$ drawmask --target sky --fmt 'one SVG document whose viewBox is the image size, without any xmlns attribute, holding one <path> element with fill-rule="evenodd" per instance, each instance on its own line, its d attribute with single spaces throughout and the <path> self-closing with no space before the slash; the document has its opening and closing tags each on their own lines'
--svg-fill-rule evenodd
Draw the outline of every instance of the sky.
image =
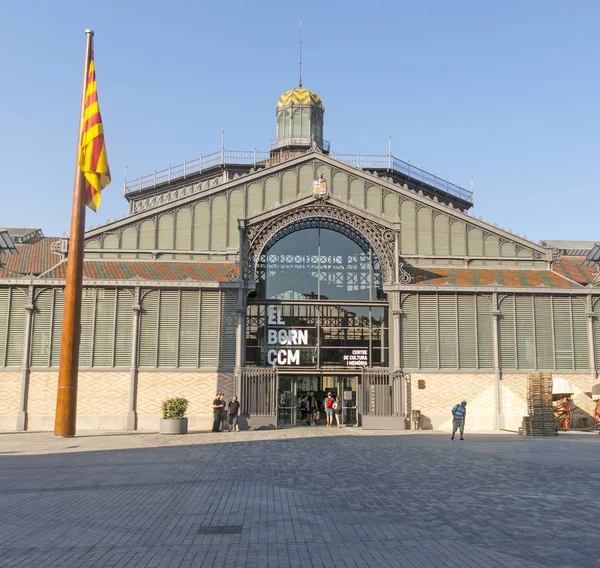
<svg viewBox="0 0 600 568">
<path fill-rule="evenodd" d="M 46 236 L 58 236 L 69 231 L 86 28 L 94 29 L 97 86 L 113 183 L 103 192 L 99 213 L 87 212 L 86 226 L 90 228 L 121 217 L 129 212 L 123 193 L 124 171 L 130 179 L 219 150 L 224 129 L 227 150 L 266 150 L 276 133 L 275 108 L 280 94 L 298 84 L 299 21 L 303 21 L 303 86 L 319 94 L 325 105 L 324 135 L 336 153 L 387 154 L 390 135 L 393 155 L 468 189 L 474 179 L 474 216 L 531 239 L 600 239 L 597 223 L 600 189 L 600 76 L 598 66 L 600 47 L 600 2 L 539 0 L 302 1 L 156 1 L 50 2 L 3 2 L 0 30 L 0 226 L 40 227 Z"/>
</svg>

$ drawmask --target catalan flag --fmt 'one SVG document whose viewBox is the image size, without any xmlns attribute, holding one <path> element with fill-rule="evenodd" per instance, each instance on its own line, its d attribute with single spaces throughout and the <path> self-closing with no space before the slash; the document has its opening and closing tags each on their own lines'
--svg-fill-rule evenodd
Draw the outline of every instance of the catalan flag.
<svg viewBox="0 0 600 568">
<path fill-rule="evenodd" d="M 104 137 L 104 131 L 98 103 L 94 59 L 94 55 L 92 50 L 87 73 L 87 87 L 84 97 L 84 114 L 82 126 L 81 141 L 79 156 L 79 164 L 86 181 L 85 203 L 95 212 L 100 204 L 101 192 L 111 181 Z"/>
</svg>

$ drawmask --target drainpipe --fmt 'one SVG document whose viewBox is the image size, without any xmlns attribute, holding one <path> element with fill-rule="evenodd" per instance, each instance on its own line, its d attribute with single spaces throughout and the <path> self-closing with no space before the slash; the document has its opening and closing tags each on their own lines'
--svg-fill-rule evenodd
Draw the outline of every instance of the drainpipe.
<svg viewBox="0 0 600 568">
<path fill-rule="evenodd" d="M 593 310 L 593 299 L 591 295 L 588 295 L 586 299 L 586 312 L 587 320 L 588 342 L 590 373 L 591 380 L 594 380 L 598 378 L 598 373 L 595 352 L 596 354 L 596 349 L 594 333 L 594 322 L 595 314 Z"/>
<path fill-rule="evenodd" d="M 34 287 L 30 286 L 28 292 L 28 302 L 25 307 L 26 311 L 26 318 L 24 336 L 24 342 L 22 363 L 21 372 L 21 383 L 19 409 L 17 416 L 17 431 L 25 431 L 27 428 L 27 408 L 30 373 L 30 359 L 32 322 L 34 311 Z"/>
<path fill-rule="evenodd" d="M 499 334 L 499 319 L 500 313 L 498 303 L 498 294 L 493 292 L 492 299 L 492 309 L 491 313 L 492 317 L 493 347 L 494 381 L 495 415 L 494 428 L 496 430 L 503 429 L 504 423 L 502 409 L 502 388 L 501 384 L 502 376 L 500 357 Z"/>
<path fill-rule="evenodd" d="M 133 318 L 131 348 L 130 379 L 129 397 L 127 421 L 127 430 L 131 431 L 137 429 L 137 415 L 136 411 L 137 401 L 138 356 L 139 344 L 139 323 L 141 310 L 140 299 L 140 288 L 136 287 L 134 292 L 133 311 Z"/>
</svg>

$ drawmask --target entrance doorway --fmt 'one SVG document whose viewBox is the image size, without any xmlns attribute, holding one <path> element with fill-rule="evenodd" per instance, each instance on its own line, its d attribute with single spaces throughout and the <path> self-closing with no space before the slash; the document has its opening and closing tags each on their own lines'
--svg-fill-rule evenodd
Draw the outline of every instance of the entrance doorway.
<svg viewBox="0 0 600 568">
<path fill-rule="evenodd" d="M 306 410 L 303 402 L 311 390 L 317 400 L 319 411 L 319 419 L 315 424 L 324 426 L 326 422 L 324 402 L 329 392 L 335 397 L 339 396 L 342 407 L 340 421 L 343 426 L 358 426 L 359 390 L 359 375 L 286 375 L 280 374 L 278 382 L 277 413 L 277 427 L 309 426 Z"/>
</svg>

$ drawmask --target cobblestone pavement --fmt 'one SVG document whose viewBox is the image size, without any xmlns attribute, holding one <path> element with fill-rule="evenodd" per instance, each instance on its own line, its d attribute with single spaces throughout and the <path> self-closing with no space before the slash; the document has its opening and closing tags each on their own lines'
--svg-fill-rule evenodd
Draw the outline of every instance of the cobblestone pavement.
<svg viewBox="0 0 600 568">
<path fill-rule="evenodd" d="M 308 428 L 274 432 L 208 433 L 169 437 L 148 433 L 85 435 L 66 440 L 47 433 L 0 434 L 0 567 L 223 567 L 462 567 L 546 567 L 579 568 L 600 567 L 600 435 L 567 433 L 556 438 L 525 438 L 510 434 L 471 434 L 462 442 L 438 433 L 376 433 L 351 429 Z"/>
</svg>

